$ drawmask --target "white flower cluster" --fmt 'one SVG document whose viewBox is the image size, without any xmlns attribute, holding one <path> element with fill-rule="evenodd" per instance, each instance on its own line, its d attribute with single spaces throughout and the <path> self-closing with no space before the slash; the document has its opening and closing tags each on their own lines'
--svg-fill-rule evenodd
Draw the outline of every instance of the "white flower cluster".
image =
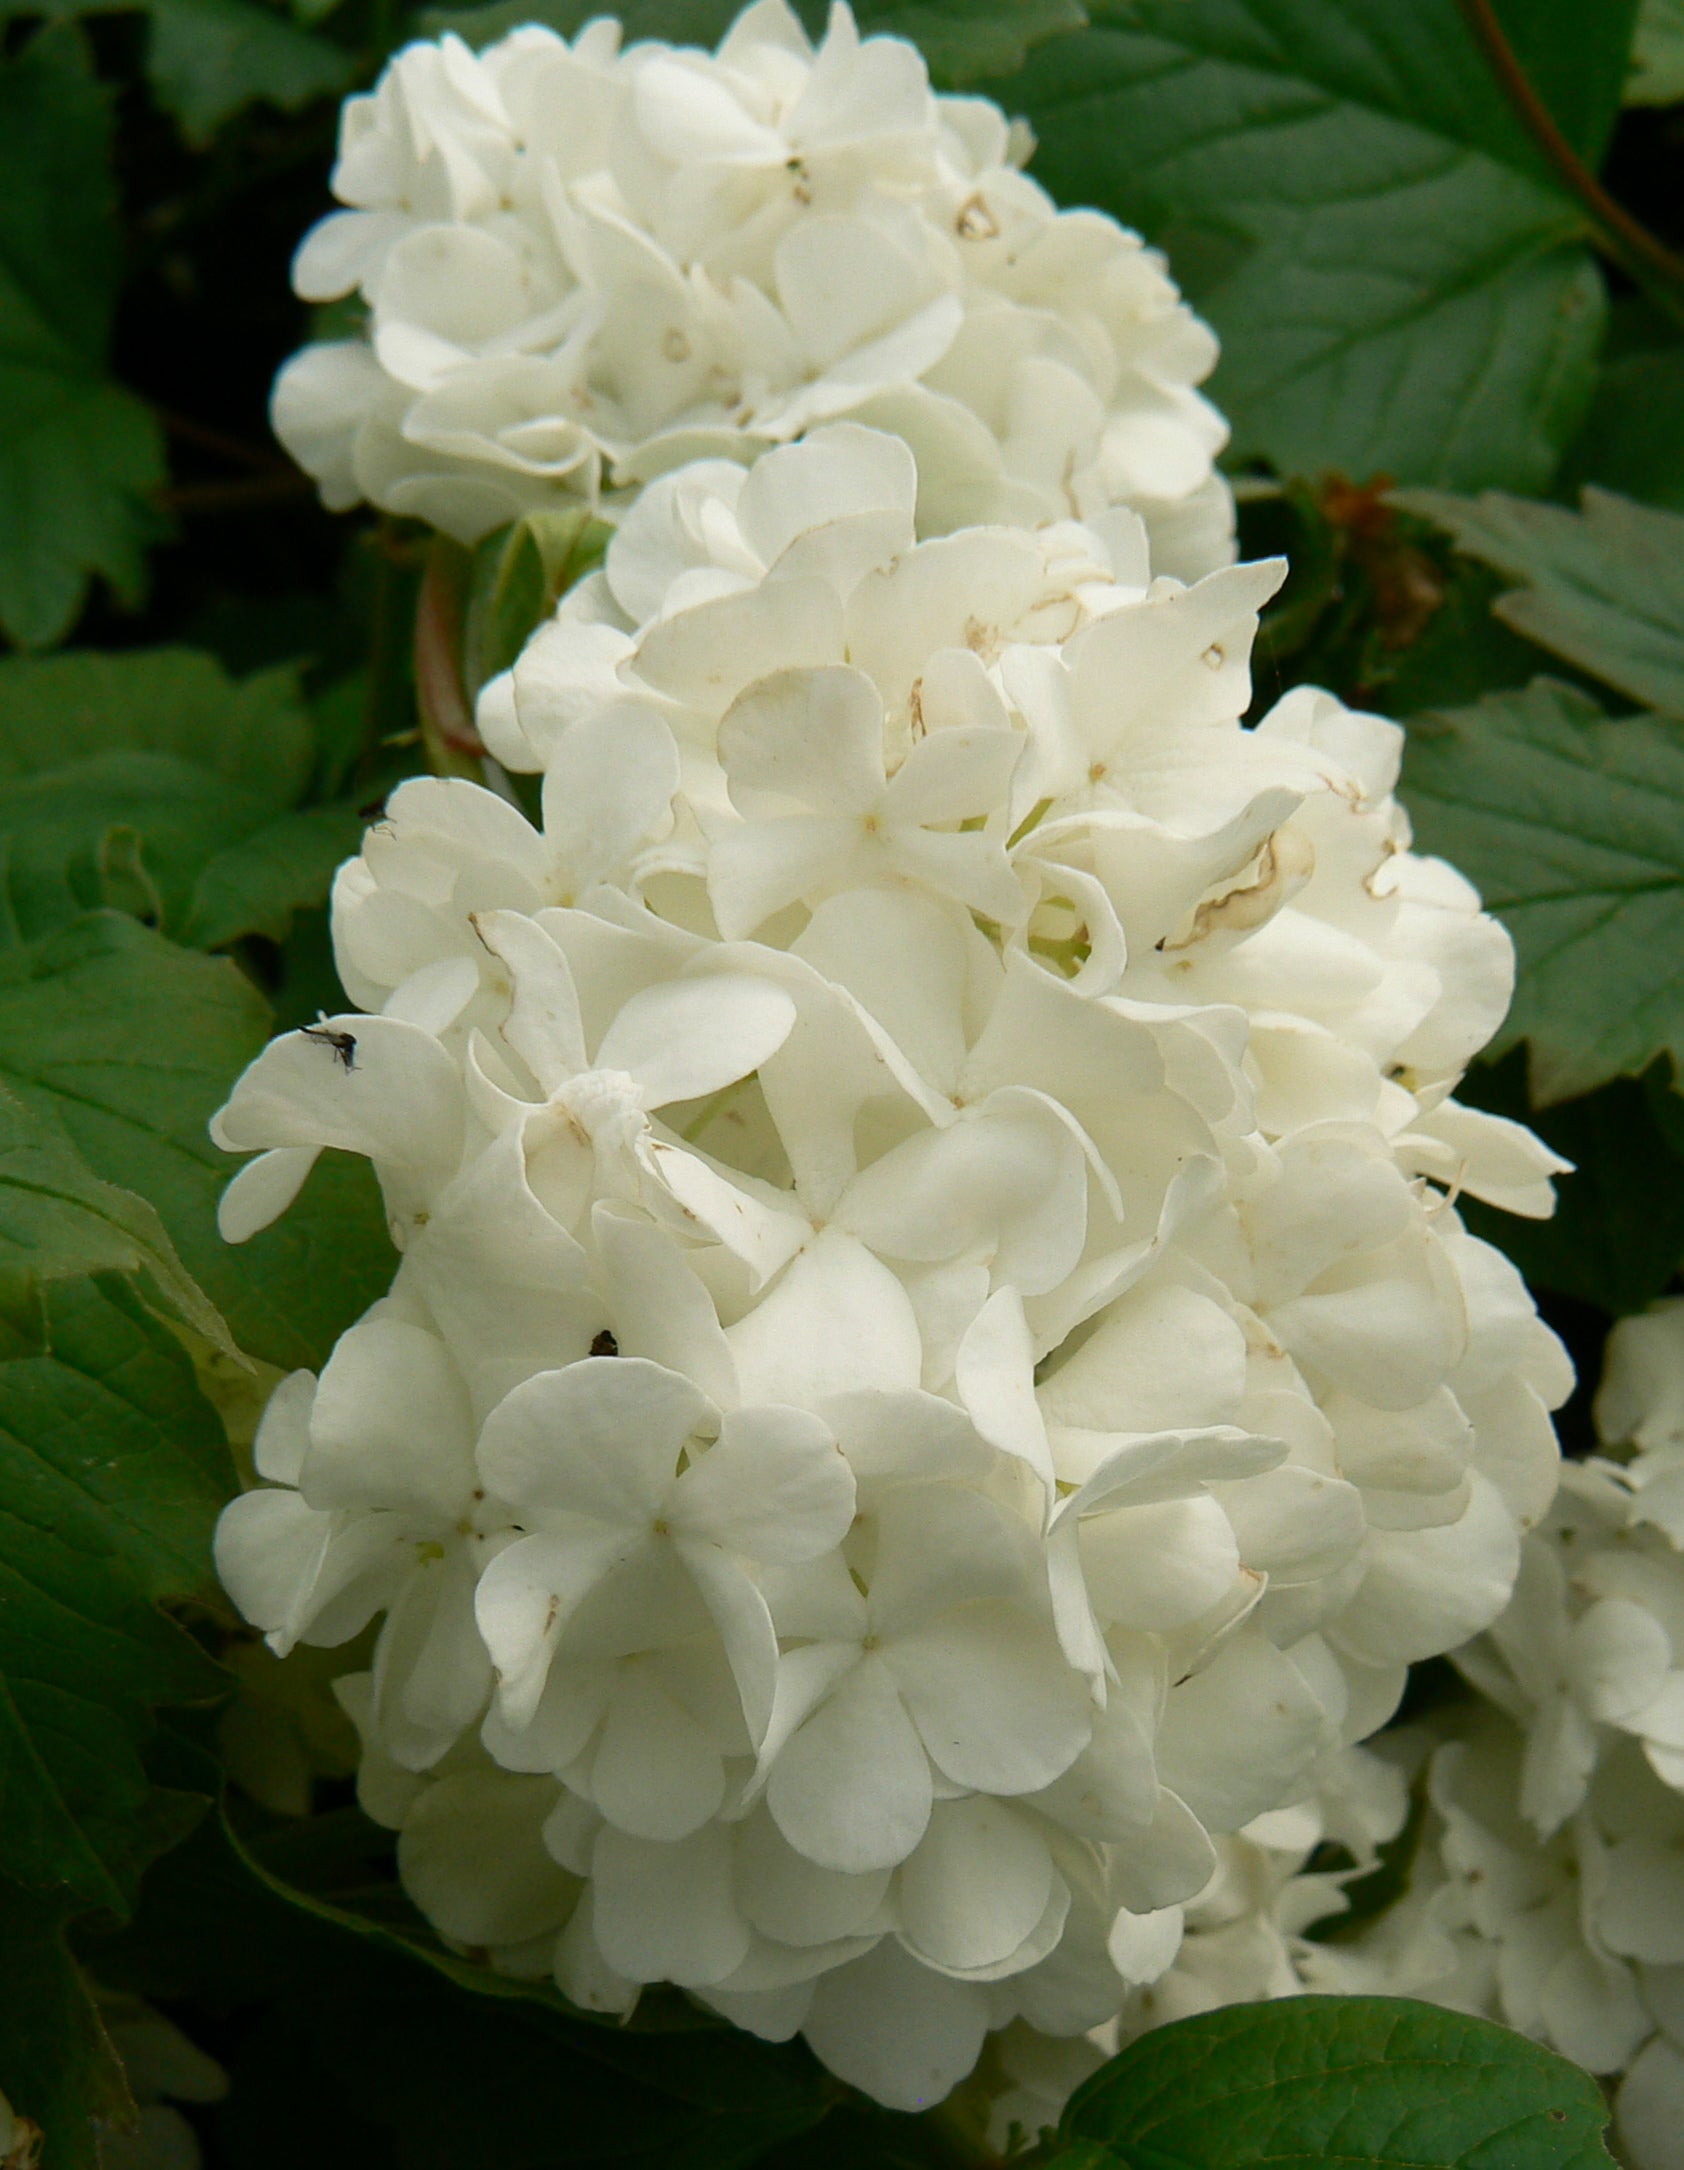
<svg viewBox="0 0 1684 2170">
<path fill-rule="evenodd" d="M 336 884 L 340 973 L 360 1009 L 274 1042 L 237 1084 L 215 1135 L 252 1159 L 225 1195 L 224 1230 L 237 1240 L 284 1209 L 324 1147 L 370 1157 L 402 1259 L 390 1297 L 274 1396 L 256 1445 L 264 1486 L 227 1509 L 218 1550 L 228 1588 L 275 1645 L 343 1642 L 383 1613 L 371 1669 L 342 1690 L 364 1736 L 363 1800 L 395 1827 L 406 1886 L 446 1937 L 607 2012 L 668 1981 L 769 2038 L 802 2034 L 831 2069 L 891 2106 L 924 2106 L 963 2078 L 996 2028 L 1030 2075 L 1029 2035 L 1078 2036 L 1164 1972 L 1225 1836 L 1305 1798 L 1325 1760 L 1387 1720 L 1411 1661 L 1457 1646 L 1497 1618 L 1557 1479 L 1551 1408 L 1571 1375 L 1512 1267 L 1460 1225 L 1456 1189 L 1540 1214 L 1556 1162 L 1525 1130 L 1457 1105 L 1451 1088 L 1507 1004 L 1509 945 L 1450 868 L 1415 856 L 1393 790 L 1400 733 L 1303 690 L 1248 730 L 1250 642 L 1278 565 L 1153 580 L 1136 516 L 916 539 L 917 470 L 904 442 L 843 421 L 745 466 L 703 461 L 650 484 L 589 576 L 481 702 L 480 729 L 501 763 L 542 774 L 543 826 L 471 782 L 408 782 Z"/>
<path fill-rule="evenodd" d="M 979 520 L 1037 521 L 1132 503 L 1150 520 L 1158 569 L 1194 575 L 1232 557 L 1232 501 L 1212 465 L 1226 426 L 1195 388 L 1215 363 L 1217 345 L 1140 238 L 1095 211 L 1061 212 L 1021 170 L 1030 139 L 986 99 L 933 95 L 921 55 L 903 39 L 861 36 L 840 3 L 816 52 L 785 0 L 756 0 L 713 54 L 651 42 L 620 50 L 618 23 L 594 21 L 571 44 L 537 25 L 517 29 L 476 56 L 453 36 L 401 50 L 372 93 L 347 103 L 333 188 L 345 206 L 308 235 L 294 267 L 299 294 L 318 303 L 358 295 L 368 310 L 364 334 L 306 347 L 279 376 L 275 429 L 336 510 L 366 499 L 467 541 L 544 504 L 598 500 L 706 453 L 741 460 L 845 413 L 904 437 L 919 453 L 921 532 L 943 532 Z"/>
<path fill-rule="evenodd" d="M 1588 2070 L 1616 2081 L 1616 2128 L 1631 2170 L 1675 2170 L 1684 2122 L 1684 1750 L 1678 1718 L 1684 1688 L 1684 1301 L 1676 1298 L 1614 1328 L 1595 1414 L 1604 1443 L 1630 1458 L 1564 1465 L 1559 1498 L 1542 1528 L 1526 1538 L 1514 1600 L 1490 1631 L 1454 1655 L 1484 1701 L 1387 1738 L 1386 1746 L 1424 1789 L 1425 1816 L 1402 1900 L 1350 1942 L 1304 1943 L 1295 1932 L 1330 1909 L 1304 1846 L 1271 1878 L 1259 1847 L 1272 1818 L 1244 1834 L 1250 1888 L 1231 1922 L 1221 1918 L 1219 1883 L 1189 1911 L 1189 1937 L 1145 2016 L 1154 2023 L 1194 2007 L 1313 1990 L 1407 1994 L 1482 2014 L 1535 2036 Z M 1348 1831 L 1333 1831 L 1361 1863 Z"/>
<path fill-rule="evenodd" d="M 1128 2040 L 1156 2026 L 1230 2004 L 1298 1995 L 1312 1989 L 1391 1990 L 1392 1981 L 1366 1978 L 1371 1966 L 1366 1952 L 1353 1963 L 1347 1947 L 1312 1941 L 1307 1932 L 1337 1922 L 1348 1908 L 1347 1887 L 1380 1866 L 1380 1846 L 1400 1838 L 1410 1812 L 1406 1772 L 1396 1761 L 1361 1747 L 1349 1747 L 1323 1759 L 1303 1800 L 1257 1817 L 1240 1832 L 1217 1841 L 1218 1866 L 1210 1882 L 1184 1909 L 1185 1928 L 1178 1947 L 1166 1943 L 1164 1971 L 1132 1993 L 1120 2014 L 1119 2034 Z M 1340 1858 L 1338 1868 L 1322 1868 L 1319 1858 Z"/>
<path fill-rule="evenodd" d="M 1611 1334 L 1595 1418 L 1603 1441 L 1629 1458 L 1564 1465 L 1560 1495 L 1544 1527 L 1527 1539 L 1513 1603 L 1488 1634 L 1457 1655 L 1460 1668 L 1510 1723 L 1491 1718 L 1482 1738 L 1440 1750 L 1433 1767 L 1433 1795 L 1444 1824 L 1442 1856 L 1452 1895 L 1440 1904 L 1441 1924 L 1461 1905 L 1457 1954 L 1464 1983 L 1472 1967 L 1487 1980 L 1485 2007 L 1599 2074 L 1624 2075 L 1617 2100 L 1620 2133 L 1636 2170 L 1670 2170 L 1684 2126 L 1684 1550 L 1684 1300 L 1620 1322 Z"/>
</svg>

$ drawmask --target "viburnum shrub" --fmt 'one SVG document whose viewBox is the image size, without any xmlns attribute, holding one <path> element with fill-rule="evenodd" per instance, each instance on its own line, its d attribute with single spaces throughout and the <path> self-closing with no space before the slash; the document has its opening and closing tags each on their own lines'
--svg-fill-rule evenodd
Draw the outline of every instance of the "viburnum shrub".
<svg viewBox="0 0 1684 2170">
<path fill-rule="evenodd" d="M 1483 0 L 1429 0 L 1437 29 L 1347 9 L 1336 64 L 1292 46 L 1332 0 L 1165 0 L 829 10 L 756 0 L 704 49 L 669 7 L 592 20 L 558 4 L 414 22 L 341 107 L 333 209 L 304 236 L 292 282 L 320 316 L 273 383 L 273 428 L 331 513 L 363 508 L 363 646 L 341 681 L 227 674 L 183 651 L 0 665 L 1 1037 L 0 1384 L 0 1802 L 20 1996 L 0 1992 L 0 2170 L 231 2170 L 305 2150 L 286 2100 L 369 2164 L 697 2161 L 797 2170 L 812 2126 L 860 2162 L 1591 2167 L 1611 2105 L 1628 2170 L 1675 2170 L 1684 2118 L 1684 1297 L 1684 1158 L 1669 942 L 1684 931 L 1684 611 L 1677 513 L 1593 491 L 1581 510 L 1455 489 L 1548 480 L 1585 405 L 1605 297 L 1577 203 L 1632 283 L 1675 307 L 1684 265 L 1604 194 L 1570 72 Z M 1099 195 L 1184 246 L 1228 347 L 1235 434 L 1204 392 L 1219 344 L 1140 233 L 1052 185 L 1080 155 Z M 45 31 L 9 67 L 107 128 L 84 49 Z M 1490 264 L 1441 263 L 1467 160 L 1491 166 Z M 159 8 L 148 63 L 203 133 L 216 98 Z M 1446 201 L 1395 253 L 1364 207 L 1442 185 Z M 988 53 L 939 91 L 898 21 Z M 1361 135 L 1337 203 L 1317 203 L 1330 101 Z M 322 93 L 317 32 L 264 14 L 266 48 Z M 204 616 L 230 651 L 284 637 L 257 611 Z M 51 617 L 52 583 L 11 591 L 0 507 L 0 610 Z M 1429 308 L 1445 316 L 1433 370 L 1395 340 Z M 1637 95 L 1672 81 L 1647 10 Z M 1569 673 L 1523 683 L 1522 635 Z"/>
<path fill-rule="evenodd" d="M 936 2102 L 970 2071 L 991 2028 L 1079 2036 L 1169 1968 L 1222 1836 L 1300 1799 L 1318 1766 L 1392 1715 L 1408 1666 L 1492 1624 L 1556 1480 L 1550 1420 L 1572 1374 L 1510 1266 L 1461 1226 L 1452 1191 L 1541 1214 L 1560 1161 L 1525 1131 L 1451 1097 L 1508 1004 L 1511 944 L 1450 866 L 1414 855 L 1394 791 L 1400 732 L 1306 688 L 1245 730 L 1256 624 L 1281 565 L 1156 572 L 1131 436 L 1218 502 L 1204 403 L 1121 363 L 1128 347 L 1202 371 L 1211 343 L 1131 235 L 1052 206 L 1008 165 L 1006 117 L 979 101 L 937 101 L 910 45 L 859 38 L 844 8 L 815 55 L 782 0 L 759 0 L 711 60 L 590 32 L 410 48 L 344 122 L 337 213 L 300 253 L 307 293 L 361 283 L 367 340 L 308 349 L 281 378 L 279 424 L 302 449 L 354 385 L 368 405 L 318 471 L 467 534 L 573 486 L 616 516 L 606 555 L 480 699 L 478 729 L 502 770 L 542 775 L 540 820 L 471 780 L 406 783 L 334 886 L 335 958 L 358 1009 L 277 1041 L 237 1084 L 214 1135 L 252 1160 L 221 1208 L 236 1241 L 281 1211 L 327 1146 L 370 1157 L 402 1260 L 390 1295 L 269 1403 L 251 1491 L 222 1518 L 220 1571 L 273 1648 L 346 1641 L 381 1614 L 371 1669 L 338 1683 L 363 1737 L 362 1803 L 396 1828 L 405 1887 L 442 1933 L 609 2013 L 667 1981 L 771 2040 L 800 2033 L 838 2075 L 902 2110 Z M 1017 411 L 1044 435 L 985 437 L 990 487 L 956 475 L 936 421 Z"/>
</svg>

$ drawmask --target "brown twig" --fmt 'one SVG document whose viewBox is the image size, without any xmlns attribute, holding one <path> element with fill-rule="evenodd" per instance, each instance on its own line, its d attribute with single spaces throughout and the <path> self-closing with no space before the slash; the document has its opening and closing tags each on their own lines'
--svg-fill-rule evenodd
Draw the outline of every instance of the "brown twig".
<svg viewBox="0 0 1684 2170">
<path fill-rule="evenodd" d="M 294 502 L 312 495 L 315 487 L 308 477 L 289 469 L 257 475 L 234 481 L 176 486 L 157 491 L 154 501 L 162 510 L 188 515 L 207 513 L 236 512 L 269 505 Z"/>
<path fill-rule="evenodd" d="M 292 472 L 291 465 L 275 452 L 250 445 L 216 428 L 155 404 L 153 410 L 160 424 L 169 436 L 213 454 L 233 464 L 266 474 Z"/>
<path fill-rule="evenodd" d="M 444 538 L 436 538 L 429 552 L 417 604 L 414 653 L 415 681 L 423 737 L 434 773 L 480 778 L 483 750 L 463 682 L 461 662 L 463 594 L 466 572 L 466 553 Z"/>
<path fill-rule="evenodd" d="M 1566 137 L 1515 54 L 1491 0 L 1457 0 L 1461 12 L 1517 117 L 1572 193 L 1583 203 L 1598 228 L 1596 236 L 1607 252 L 1641 280 L 1644 270 L 1664 283 L 1675 308 L 1684 308 L 1684 261 L 1609 194 Z"/>
</svg>

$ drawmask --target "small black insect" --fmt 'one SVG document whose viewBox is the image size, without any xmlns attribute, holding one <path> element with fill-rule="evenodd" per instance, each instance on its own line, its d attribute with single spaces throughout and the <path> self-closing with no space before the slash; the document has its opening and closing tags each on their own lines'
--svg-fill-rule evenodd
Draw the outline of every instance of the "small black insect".
<svg viewBox="0 0 1684 2170">
<path fill-rule="evenodd" d="M 354 1069 L 357 1041 L 354 1035 L 322 1025 L 302 1028 L 303 1035 L 328 1045 L 337 1059 L 348 1073 Z"/>
<path fill-rule="evenodd" d="M 611 1329 L 605 1328 L 597 1332 L 590 1343 L 589 1354 L 594 1357 L 619 1355 L 617 1339 Z"/>
</svg>

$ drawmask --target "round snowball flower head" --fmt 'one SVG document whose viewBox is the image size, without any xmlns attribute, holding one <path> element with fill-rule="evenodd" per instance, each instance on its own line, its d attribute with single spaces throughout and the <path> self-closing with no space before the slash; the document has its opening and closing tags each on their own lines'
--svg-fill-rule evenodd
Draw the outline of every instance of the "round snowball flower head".
<svg viewBox="0 0 1684 2170">
<path fill-rule="evenodd" d="M 335 886 L 335 953 L 355 1009 L 274 1042 L 236 1085 L 214 1134 L 249 1159 L 222 1202 L 235 1240 L 282 1212 L 324 1149 L 372 1161 L 400 1259 L 389 1296 L 271 1402 L 255 1457 L 263 1483 L 225 1513 L 217 1555 L 230 1592 L 278 1649 L 376 1631 L 369 1669 L 341 1689 L 362 1733 L 364 1803 L 397 1831 L 404 1883 L 443 1936 L 607 2013 L 668 1982 L 770 2040 L 801 2035 L 833 2072 L 890 2106 L 924 2107 L 970 2073 L 988 2034 L 1029 2094 L 1081 2064 L 1036 2045 L 1083 2036 L 1176 1966 L 1188 1904 L 1216 1929 L 1252 1845 L 1297 1865 L 1321 1775 L 1392 1714 L 1409 1664 L 1490 1627 L 1554 1490 L 1565 1361 L 1508 1263 L 1459 1223 L 1457 1189 L 1541 1213 L 1555 1162 L 1525 1131 L 1459 1107 L 1452 1089 L 1507 1004 L 1510 952 L 1465 882 L 1410 850 L 1392 727 L 1304 691 L 1248 728 L 1250 643 L 1279 566 L 1157 576 L 1136 513 L 919 537 L 920 474 L 905 439 L 844 419 L 743 463 L 701 460 L 650 482 L 591 574 L 481 700 L 479 727 L 501 763 L 539 775 L 540 821 L 465 780 L 406 783 Z"/>
<path fill-rule="evenodd" d="M 293 271 L 299 294 L 314 303 L 356 298 L 366 314 L 360 334 L 307 347 L 284 367 L 273 396 L 275 429 L 336 510 L 366 500 L 468 542 L 525 512 L 580 500 L 609 512 L 644 480 L 706 452 L 745 462 L 846 413 L 903 435 L 920 457 L 920 530 L 939 533 L 981 518 L 1031 522 L 1131 503 L 1149 519 L 1162 568 L 1200 572 L 1232 556 L 1232 500 L 1212 467 L 1226 427 L 1196 389 L 1217 358 L 1213 335 L 1183 304 L 1159 256 L 1097 211 L 1060 212 L 1021 169 L 1031 140 L 988 100 L 933 94 L 921 55 L 904 39 L 860 36 L 844 3 L 815 50 L 785 0 L 755 0 L 712 53 L 651 42 L 621 48 L 617 22 L 595 20 L 572 41 L 527 25 L 474 54 L 455 36 L 407 46 L 345 111 L 333 188 L 343 205 L 305 239 Z"/>
</svg>

